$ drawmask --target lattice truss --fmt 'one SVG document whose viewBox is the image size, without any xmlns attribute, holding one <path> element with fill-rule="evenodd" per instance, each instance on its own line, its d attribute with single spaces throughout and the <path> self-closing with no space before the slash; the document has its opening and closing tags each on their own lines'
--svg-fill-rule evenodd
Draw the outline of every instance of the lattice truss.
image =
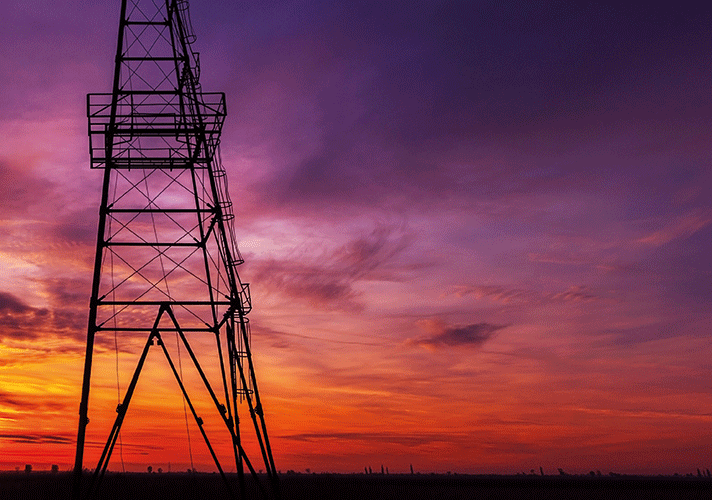
<svg viewBox="0 0 712 500">
<path fill-rule="evenodd" d="M 250 308 L 248 285 L 240 282 L 235 266 L 243 261 L 234 243 L 233 221 L 226 190 L 221 188 L 222 197 L 215 200 L 212 183 L 226 189 L 224 171 L 192 168 L 157 168 L 121 169 L 115 168 L 110 171 L 109 190 L 104 237 L 105 249 L 101 267 L 102 279 L 97 306 L 97 325 L 102 329 L 132 329 L 137 324 L 145 324 L 155 317 L 155 306 L 167 301 L 175 304 L 175 313 L 183 328 L 204 330 L 219 325 L 225 314 L 237 307 L 243 307 L 246 314 Z M 213 161 L 212 166 L 219 166 L 219 162 Z"/>
<path fill-rule="evenodd" d="M 244 463 L 255 472 L 240 443 L 237 401 L 246 400 L 268 474 L 276 485 L 276 472 L 270 450 L 249 347 L 249 324 L 246 314 L 252 309 L 248 285 L 241 282 L 236 267 L 243 262 L 235 241 L 234 220 L 225 171 L 220 156 L 220 135 L 226 112 L 224 93 L 204 93 L 199 82 L 200 67 L 198 54 L 191 49 L 195 39 L 188 14 L 187 0 L 122 0 L 122 13 L 112 94 L 90 94 L 87 101 L 91 165 L 104 171 L 100 217 L 77 449 L 75 488 L 80 481 L 94 337 L 108 331 L 120 335 L 144 333 L 149 338 L 133 378 L 137 378 L 150 345 L 160 345 L 173 369 L 173 364 L 159 333 L 167 331 L 176 332 L 197 368 L 221 416 L 230 431 L 238 473 Z M 213 389 L 189 344 L 188 336 L 202 332 L 213 334 L 222 377 Z M 132 380 L 96 472 L 105 471 L 135 384 Z"/>
<path fill-rule="evenodd" d="M 99 293 L 97 324 L 101 329 L 132 328 L 143 315 L 156 309 L 145 307 L 168 301 L 176 304 L 175 313 L 181 325 L 186 329 L 216 327 L 237 300 L 247 312 L 250 308 L 248 285 L 240 283 L 235 267 L 242 262 L 234 237 L 233 217 L 225 172 L 219 156 L 219 139 L 225 112 L 224 93 L 202 93 L 198 80 L 199 70 L 198 55 L 190 49 L 194 40 L 185 2 L 171 2 L 132 0 L 127 3 L 117 92 L 110 94 L 90 94 L 88 101 L 92 166 L 105 167 L 110 163 L 103 242 L 105 246 L 101 272 L 103 279 Z M 166 13 L 171 13 L 174 19 L 166 19 Z"/>
</svg>

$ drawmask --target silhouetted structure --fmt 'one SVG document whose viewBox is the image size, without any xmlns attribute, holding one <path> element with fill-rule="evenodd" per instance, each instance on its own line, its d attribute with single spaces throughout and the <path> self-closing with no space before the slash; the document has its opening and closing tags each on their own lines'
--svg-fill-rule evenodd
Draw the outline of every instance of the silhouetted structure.
<svg viewBox="0 0 712 500">
<path fill-rule="evenodd" d="M 224 93 L 204 93 L 199 82 L 200 67 L 186 0 L 122 0 L 117 52 L 112 93 L 88 95 L 88 111 L 91 167 L 103 169 L 103 182 L 90 309 L 72 497 L 79 499 L 80 493 L 94 344 L 100 336 L 146 338 L 145 344 L 94 473 L 87 494 L 91 497 L 105 473 L 150 347 L 157 345 L 164 355 L 220 473 L 229 489 L 229 483 L 182 381 L 182 376 L 162 338 L 165 332 L 176 336 L 177 348 L 186 351 L 228 431 L 241 487 L 244 493 L 244 464 L 257 480 L 255 469 L 241 444 L 237 403 L 246 402 L 274 497 L 278 495 L 277 474 L 270 447 L 250 351 L 249 313 L 251 302 L 248 285 L 240 281 L 236 267 L 243 262 L 235 242 L 232 209 L 219 150 L 221 130 L 226 113 Z M 215 387 L 199 363 L 207 355 L 194 351 L 188 339 L 209 336 L 215 341 L 211 362 L 219 366 L 220 377 Z"/>
</svg>

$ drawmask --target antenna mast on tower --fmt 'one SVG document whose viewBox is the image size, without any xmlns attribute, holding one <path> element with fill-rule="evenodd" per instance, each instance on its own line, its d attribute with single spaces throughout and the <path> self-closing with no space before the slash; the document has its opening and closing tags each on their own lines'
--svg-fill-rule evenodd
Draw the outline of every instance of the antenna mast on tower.
<svg viewBox="0 0 712 500">
<path fill-rule="evenodd" d="M 237 266 L 243 262 L 234 238 L 235 221 L 220 153 L 220 135 L 226 112 L 224 93 L 204 93 L 199 82 L 200 70 L 198 53 L 192 49 L 195 40 L 188 13 L 188 0 L 122 0 L 112 93 L 87 95 L 91 167 L 104 170 L 76 450 L 73 499 L 82 496 L 82 475 L 93 358 L 97 341 L 138 341 L 136 368 L 117 409 L 115 420 L 86 492 L 91 498 L 106 471 L 151 346 L 165 358 L 220 474 L 230 490 L 230 485 L 182 377 L 166 344 L 168 333 L 188 357 L 228 434 L 243 496 L 245 465 L 259 483 L 254 465 L 243 448 L 238 408 L 246 404 L 270 487 L 259 486 L 264 496 L 279 496 L 277 474 L 269 442 L 250 349 L 250 330 L 247 315 L 251 309 L 249 287 L 238 276 Z M 209 359 L 209 370 L 204 370 L 200 360 Z M 203 346 L 210 340 L 212 352 Z M 202 344 L 195 349 L 190 341 Z"/>
</svg>

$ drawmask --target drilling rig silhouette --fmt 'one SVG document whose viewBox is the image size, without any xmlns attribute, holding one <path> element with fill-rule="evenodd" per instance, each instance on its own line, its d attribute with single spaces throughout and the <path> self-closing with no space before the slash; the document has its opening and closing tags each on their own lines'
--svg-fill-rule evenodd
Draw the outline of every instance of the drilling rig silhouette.
<svg viewBox="0 0 712 500">
<path fill-rule="evenodd" d="M 279 498 L 278 478 L 270 445 L 250 349 L 250 326 L 247 315 L 252 308 L 248 284 L 241 282 L 237 268 L 243 261 L 236 244 L 233 212 L 220 153 L 220 137 L 226 109 L 224 93 L 206 93 L 201 89 L 199 55 L 193 49 L 195 38 L 189 16 L 187 0 L 122 0 L 112 93 L 89 94 L 87 100 L 91 167 L 104 170 L 80 407 L 72 497 L 77 500 L 96 495 L 113 453 L 149 351 L 160 353 L 152 356 L 165 359 L 215 464 L 231 494 L 236 495 L 183 380 L 183 365 L 176 363 L 176 348 L 191 363 L 206 400 L 211 400 L 225 428 L 224 437 L 232 446 L 230 461 L 234 459 L 240 491 L 245 496 L 246 467 L 265 498 Z M 93 353 L 98 342 L 108 342 L 134 338 L 136 366 L 116 410 L 115 420 L 90 479 L 84 480 L 82 472 L 89 408 Z M 243 446 L 238 409 L 249 414 L 247 426 L 257 444 L 268 480 L 262 481 Z M 192 347 L 197 338 L 202 347 Z"/>
</svg>

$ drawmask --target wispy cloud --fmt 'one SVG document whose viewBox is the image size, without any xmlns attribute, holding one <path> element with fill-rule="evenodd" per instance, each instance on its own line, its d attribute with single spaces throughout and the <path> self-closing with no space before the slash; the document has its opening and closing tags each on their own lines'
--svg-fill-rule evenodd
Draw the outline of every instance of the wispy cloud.
<svg viewBox="0 0 712 500">
<path fill-rule="evenodd" d="M 564 290 L 552 292 L 537 291 L 532 289 L 524 289 L 508 287 L 503 285 L 459 285 L 454 288 L 453 294 L 458 297 L 471 296 L 479 300 L 484 299 L 503 304 L 542 304 L 548 302 L 587 302 L 602 299 L 602 293 L 583 285 L 572 286 Z"/>
<path fill-rule="evenodd" d="M 460 285 L 455 287 L 454 294 L 459 297 L 472 296 L 477 299 L 481 299 L 486 298 L 493 301 L 506 304 L 514 302 L 525 302 L 533 299 L 537 297 L 537 293 L 531 290 L 527 290 L 515 288 L 510 288 L 499 285 Z"/>
<path fill-rule="evenodd" d="M 555 302 L 588 302 L 598 300 L 602 297 L 601 296 L 586 286 L 572 286 L 566 290 L 559 292 L 549 294 L 547 298 Z"/>
<path fill-rule="evenodd" d="M 662 228 L 639 239 L 640 243 L 653 246 L 660 246 L 675 240 L 687 238 L 706 227 L 712 223 L 712 210 L 704 210 L 700 209 L 680 216 L 671 221 Z"/>
<path fill-rule="evenodd" d="M 54 302 L 50 308 L 39 308 L 30 306 L 14 295 L 7 292 L 0 291 L 0 340 L 8 339 L 32 341 L 41 337 L 54 336 L 77 340 L 81 338 L 83 331 L 86 326 L 86 313 L 83 304 L 77 304 L 71 301 L 65 302 Z M 67 296 L 71 293 L 61 292 Z"/>
<path fill-rule="evenodd" d="M 37 338 L 42 335 L 42 326 L 46 324 L 51 318 L 50 310 L 30 307 L 17 297 L 7 292 L 0 292 L 0 324 L 2 333 L 0 339 L 5 338 L 32 340 Z"/>
<path fill-rule="evenodd" d="M 387 281 L 401 281 L 409 271 L 408 266 L 402 267 L 394 262 L 395 258 L 410 245 L 412 238 L 409 234 L 390 228 L 378 226 L 370 233 L 356 238 L 325 255 L 303 254 L 298 257 L 279 260 L 275 258 L 256 262 L 257 271 L 254 278 L 269 290 L 282 293 L 294 299 L 305 301 L 318 308 L 335 309 L 354 311 L 362 310 L 364 306 L 361 295 L 354 287 L 355 283 L 366 280 Z"/>
</svg>

